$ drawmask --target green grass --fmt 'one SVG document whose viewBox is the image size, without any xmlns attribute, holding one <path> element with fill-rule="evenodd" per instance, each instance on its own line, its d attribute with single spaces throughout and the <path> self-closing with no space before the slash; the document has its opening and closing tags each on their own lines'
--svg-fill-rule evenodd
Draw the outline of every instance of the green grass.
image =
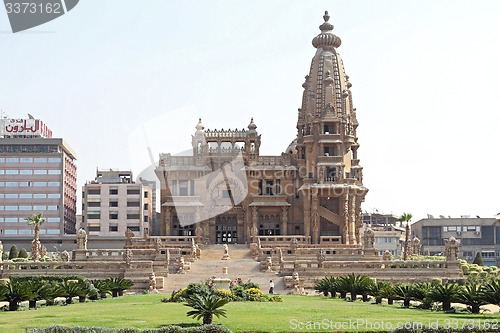
<svg viewBox="0 0 500 333">
<path fill-rule="evenodd" d="M 319 296 L 291 296 L 283 296 L 284 303 L 234 302 L 225 306 L 228 318 L 214 319 L 214 323 L 224 324 L 235 332 L 248 331 L 272 332 L 309 331 L 350 331 L 383 330 L 387 328 L 396 328 L 397 324 L 409 322 L 428 324 L 438 323 L 443 326 L 459 327 L 467 325 L 499 324 L 500 314 L 484 314 L 480 315 L 462 314 L 448 314 L 426 310 L 405 309 L 397 305 L 376 305 L 359 301 L 351 302 Z M 94 302 L 78 303 L 66 306 L 41 307 L 37 310 L 28 310 L 24 308 L 16 312 L 0 312 L 0 332 L 19 333 L 30 327 L 45 327 L 55 324 L 71 326 L 82 326 L 156 328 L 167 325 L 180 325 L 184 326 L 198 324 L 199 322 L 187 317 L 186 313 L 189 308 L 177 303 L 163 303 L 159 300 L 166 295 L 136 295 Z M 305 324 L 314 322 L 318 323 L 316 327 Z M 347 325 L 344 330 L 341 325 Z"/>
</svg>

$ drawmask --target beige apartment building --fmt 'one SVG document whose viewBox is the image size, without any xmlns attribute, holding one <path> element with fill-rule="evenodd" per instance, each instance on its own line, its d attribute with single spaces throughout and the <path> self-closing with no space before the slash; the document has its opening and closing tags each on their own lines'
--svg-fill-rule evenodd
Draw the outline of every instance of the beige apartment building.
<svg viewBox="0 0 500 333">
<path fill-rule="evenodd" d="M 411 225 L 412 234 L 421 240 L 422 253 L 431 255 L 444 254 L 446 241 L 451 237 L 457 239 L 461 246 L 459 254 L 459 259 L 463 259 L 471 263 L 479 251 L 482 256 L 484 265 L 500 266 L 500 221 L 494 218 L 484 218 L 464 216 L 457 218 L 445 218 L 444 216 L 439 218 L 428 217 L 430 218 L 420 220 Z"/>
<path fill-rule="evenodd" d="M 33 233 L 33 227 L 27 224 L 25 218 L 35 213 L 42 212 L 46 222 L 41 226 L 40 233 L 47 240 L 59 238 L 65 234 L 75 234 L 76 220 L 76 154 L 62 138 L 52 138 L 52 133 L 42 121 L 31 117 L 27 119 L 0 119 L 0 240 L 5 244 L 14 244 L 19 240 L 30 238 Z"/>
<path fill-rule="evenodd" d="M 153 214 L 153 194 L 150 186 L 139 183 L 133 182 L 133 175 L 131 171 L 102 170 L 98 170 L 94 180 L 86 183 L 83 187 L 82 196 L 82 220 L 81 227 L 85 229 L 89 235 L 89 239 L 96 238 L 92 236 L 109 237 L 117 237 L 123 239 L 128 228 L 137 236 L 149 235 L 151 229 L 151 225 Z"/>
<path fill-rule="evenodd" d="M 162 154 L 156 172 L 161 184 L 161 234 L 174 236 L 195 235 L 207 243 L 249 243 L 252 236 L 268 236 L 301 235 L 310 243 L 319 244 L 327 237 L 339 243 L 360 246 L 361 242 L 360 231 L 362 224 L 361 204 L 368 190 L 363 185 L 363 176 L 358 153 L 359 144 L 357 134 L 358 123 L 351 90 L 352 85 L 344 69 L 344 64 L 338 51 L 341 41 L 333 32 L 333 26 L 329 21 L 329 15 L 325 12 L 319 33 L 312 41 L 315 51 L 308 74 L 302 86 L 303 90 L 300 107 L 297 114 L 296 136 L 290 138 L 291 144 L 278 155 L 270 156 L 261 155 L 260 150 L 262 135 L 257 130 L 257 122 L 251 119 L 247 127 L 241 129 L 242 124 L 236 129 L 208 130 L 200 119 L 191 138 L 192 151 L 180 157 L 177 152 Z"/>
</svg>

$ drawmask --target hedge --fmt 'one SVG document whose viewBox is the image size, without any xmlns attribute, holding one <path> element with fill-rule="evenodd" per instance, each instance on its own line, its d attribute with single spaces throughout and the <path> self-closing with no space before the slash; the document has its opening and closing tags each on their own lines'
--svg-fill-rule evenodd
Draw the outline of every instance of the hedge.
<svg viewBox="0 0 500 333">
<path fill-rule="evenodd" d="M 221 325 L 210 324 L 212 325 L 205 325 L 188 327 L 184 328 L 179 326 L 167 326 L 156 329 L 146 329 L 142 330 L 133 328 L 119 328 L 121 329 L 113 328 L 87 327 L 70 327 L 58 325 L 51 326 L 47 328 L 33 328 L 26 331 L 28 333 L 231 333 L 233 332 L 226 327 Z"/>
<path fill-rule="evenodd" d="M 25 276 L 11 276 L 10 278 L 11 282 L 37 281 L 57 282 L 61 282 L 69 280 L 77 280 L 80 282 L 82 282 L 86 280 L 86 278 L 82 276 L 76 275 L 27 275 Z"/>
</svg>

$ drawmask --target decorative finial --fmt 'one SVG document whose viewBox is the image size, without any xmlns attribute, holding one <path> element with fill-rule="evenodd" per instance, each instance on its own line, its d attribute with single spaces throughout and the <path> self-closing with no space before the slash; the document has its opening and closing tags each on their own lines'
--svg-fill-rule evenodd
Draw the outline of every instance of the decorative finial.
<svg viewBox="0 0 500 333">
<path fill-rule="evenodd" d="M 325 10 L 325 13 L 323 17 L 324 21 L 327 22 L 329 21 L 330 17 L 327 10 L 326 12 Z"/>
<path fill-rule="evenodd" d="M 334 27 L 329 21 L 330 17 L 327 10 L 323 17 L 324 21 L 319 27 L 321 33 L 313 39 L 312 43 L 315 48 L 331 49 L 339 47 L 341 44 L 341 39 L 332 32 Z"/>
<path fill-rule="evenodd" d="M 255 131 L 257 127 L 255 123 L 254 122 L 253 118 L 252 116 L 250 124 L 248 125 L 248 129 L 251 131 Z"/>
<path fill-rule="evenodd" d="M 197 131 L 205 130 L 203 129 L 205 128 L 203 123 L 202 122 L 200 117 L 199 120 L 199 121 L 197 125 L 196 126 Z"/>
</svg>

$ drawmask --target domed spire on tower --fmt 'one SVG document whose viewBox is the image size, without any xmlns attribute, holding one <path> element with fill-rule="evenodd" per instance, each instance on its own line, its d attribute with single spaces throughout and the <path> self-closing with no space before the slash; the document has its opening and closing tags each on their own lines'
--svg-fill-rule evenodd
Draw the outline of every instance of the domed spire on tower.
<svg viewBox="0 0 500 333">
<path fill-rule="evenodd" d="M 196 129 L 197 131 L 201 131 L 205 129 L 203 128 L 205 128 L 203 123 L 202 122 L 201 118 L 199 118 L 199 121 L 197 125 L 196 124 Z"/>
<path fill-rule="evenodd" d="M 255 131 L 257 127 L 257 126 L 254 122 L 253 118 L 252 116 L 250 124 L 248 125 L 248 129 L 251 131 Z"/>
<path fill-rule="evenodd" d="M 319 26 L 321 33 L 317 36 L 313 38 L 312 43 L 315 48 L 320 48 L 327 49 L 336 48 L 341 45 L 341 39 L 332 32 L 334 26 L 328 22 L 330 18 L 327 10 L 323 17 L 324 23 Z"/>
</svg>

